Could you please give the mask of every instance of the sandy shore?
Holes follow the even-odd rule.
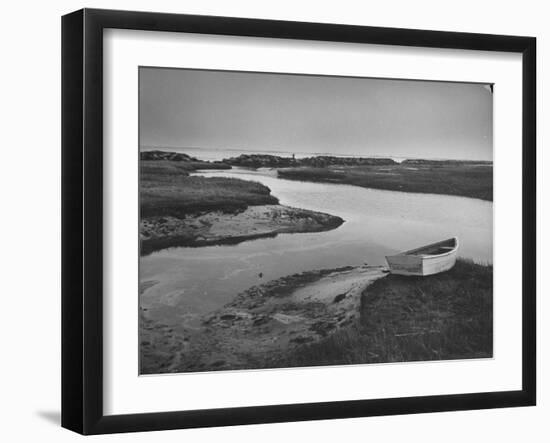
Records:
[[[258,238],[275,236],[280,233],[292,233],[317,232],[333,229],[341,225],[345,221],[339,217],[323,213],[280,205],[254,205],[240,212],[230,213],[215,211],[178,218],[170,216],[158,216],[143,218],[140,224],[141,252],[144,255],[163,248],[175,246],[202,246],[220,244],[232,244]]]
[[[251,288],[237,296],[235,300],[216,312],[204,317],[200,331],[190,331],[186,334],[179,334],[168,326],[155,324],[142,313],[141,326],[141,340],[143,352],[141,364],[142,373],[203,371],[271,367],[276,367],[282,355],[302,345],[314,343],[325,338],[334,332],[357,321],[359,316],[361,295],[367,286],[386,275],[383,267],[364,266],[312,271],[285,277]]]

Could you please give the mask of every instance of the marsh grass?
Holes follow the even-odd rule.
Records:
[[[297,180],[348,184],[363,187],[396,191],[441,194],[462,196],[492,201],[493,197],[493,169],[491,164],[453,161],[454,162],[441,162],[376,166],[343,166],[322,168],[314,167],[306,167],[281,169],[277,172],[281,178]]]
[[[163,161],[140,161],[140,208],[142,217],[159,216],[167,216],[182,217],[186,215],[207,211],[218,210],[224,212],[242,211],[250,205],[277,204],[279,200],[270,194],[270,189],[260,183],[232,178],[192,176],[188,175],[198,167],[202,169],[202,166],[191,162]]]
[[[493,266],[485,266],[459,259],[453,269],[445,273],[424,277],[410,277],[391,275],[376,281],[365,290],[362,296],[360,318],[358,324],[340,330],[323,340],[316,343],[300,347],[288,354],[276,366],[310,366],[415,361],[481,358],[492,358],[493,346]]]

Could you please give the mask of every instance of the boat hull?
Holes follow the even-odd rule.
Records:
[[[394,274],[405,275],[423,275],[423,266],[422,261],[420,257],[409,256],[405,255],[396,255],[394,256],[387,256],[386,259],[390,268],[390,272]]]
[[[457,256],[458,244],[458,240],[454,238],[455,244],[453,249],[445,253],[434,255],[412,254],[410,251],[395,255],[386,257],[389,267],[391,273],[399,275],[420,276],[426,276],[440,273],[449,270],[455,265]]]

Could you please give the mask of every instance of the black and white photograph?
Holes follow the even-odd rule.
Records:
[[[139,73],[139,374],[155,374],[482,359],[492,359],[493,353],[493,269],[493,84],[458,82],[193,69],[140,66]]]
[[[544,378],[550,367],[550,322],[546,321],[550,289],[550,156],[543,140],[550,141],[550,86],[550,28],[544,2],[463,1],[453,8],[435,0],[377,2],[292,0],[219,0],[175,2],[138,0],[36,1],[4,3],[2,93],[2,202],[3,302],[0,442],[76,443],[91,435],[93,443],[182,443],[335,443],[343,439],[409,443],[549,443],[550,385]]]

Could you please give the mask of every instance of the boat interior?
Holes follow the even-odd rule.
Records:
[[[456,238],[452,238],[440,242],[425,246],[419,248],[404,252],[403,254],[410,255],[436,255],[443,254],[452,250],[456,247]]]

